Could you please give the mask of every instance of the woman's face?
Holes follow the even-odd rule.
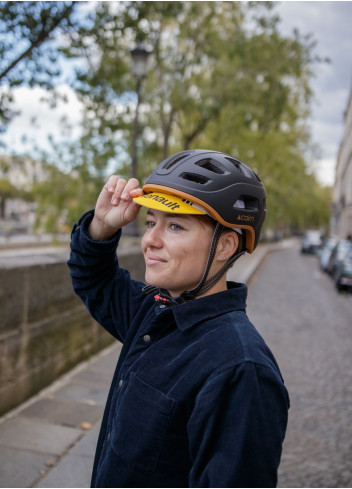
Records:
[[[177,296],[186,290],[190,290],[197,286],[203,275],[207,262],[214,229],[211,224],[192,215],[175,214],[149,209],[147,213],[147,228],[142,240],[142,250],[144,255],[146,266],[145,279],[148,284],[168,290],[173,297]]]

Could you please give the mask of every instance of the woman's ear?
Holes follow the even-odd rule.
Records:
[[[239,239],[237,233],[233,231],[225,231],[221,236],[218,244],[217,251],[217,257],[218,261],[227,261],[234,254],[238,247],[239,243]]]

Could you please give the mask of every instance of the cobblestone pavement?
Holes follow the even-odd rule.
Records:
[[[297,244],[292,248],[270,254],[254,276],[249,287],[248,315],[267,342],[277,359],[290,394],[291,402],[288,427],[279,474],[279,487],[352,487],[352,295],[339,295],[330,278],[320,270],[319,263],[315,256],[301,255]]]

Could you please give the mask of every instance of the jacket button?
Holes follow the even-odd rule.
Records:
[[[110,431],[107,435],[107,437],[106,437],[109,442],[110,438]]]
[[[150,342],[151,338],[149,334],[148,336],[147,334],[143,336],[143,341],[146,343]]]
[[[123,380],[121,379],[118,384],[119,388],[121,388],[123,384]]]

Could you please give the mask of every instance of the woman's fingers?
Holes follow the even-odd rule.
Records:
[[[120,178],[116,175],[111,175],[113,176],[110,176],[104,187],[105,189],[106,190],[111,193],[114,193],[117,182],[119,179]]]
[[[102,221],[112,227],[120,228],[136,218],[141,207],[133,201],[133,197],[143,195],[143,191],[139,187],[138,179],[132,178],[127,181],[125,179],[121,178],[116,175],[112,175],[108,180],[104,186],[96,207],[96,216]]]
[[[130,194],[132,198],[139,197],[143,195],[144,195],[144,193],[142,189],[140,188],[135,189],[131,190]]]
[[[131,192],[137,190],[139,186],[139,182],[137,179],[133,178],[132,178],[128,180],[121,196],[121,200],[128,202],[132,201],[132,197]]]
[[[119,205],[121,197],[121,195],[126,185],[126,181],[123,179],[118,179],[116,183],[114,191],[111,198],[111,203],[114,207],[115,206]]]
[[[105,189],[111,194],[111,205],[115,206],[119,205],[121,201],[126,202],[131,201],[132,197],[130,192],[138,190],[139,184],[138,179],[132,178],[127,181],[113,174],[109,179],[105,185]]]

